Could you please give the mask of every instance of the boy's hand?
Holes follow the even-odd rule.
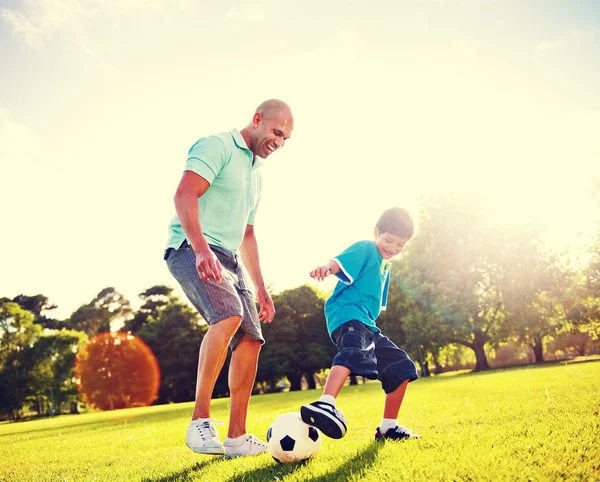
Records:
[[[310,272],[310,276],[315,279],[321,281],[332,273],[328,266],[319,266]]]

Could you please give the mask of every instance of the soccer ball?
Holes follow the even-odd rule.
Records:
[[[272,424],[267,433],[268,451],[277,462],[284,463],[289,463],[304,460],[315,454],[319,449],[321,445],[321,437],[319,431],[315,428],[304,423],[297,412],[289,412],[278,417]]]

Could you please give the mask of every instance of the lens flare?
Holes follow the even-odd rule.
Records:
[[[149,405],[157,398],[160,382],[160,371],[156,358],[150,349],[143,341],[131,334],[120,332],[106,332],[97,335],[89,340],[77,353],[74,372],[76,385],[84,402],[94,408],[101,410],[109,410],[145,406]]]

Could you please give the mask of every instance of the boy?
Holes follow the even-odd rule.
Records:
[[[419,437],[408,429],[397,424],[397,417],[408,383],[418,378],[416,367],[408,355],[381,333],[375,322],[381,310],[386,308],[391,264],[389,260],[401,252],[414,233],[413,223],[407,211],[400,208],[390,208],[383,213],[376,225],[374,232],[375,241],[359,241],[348,248],[337,257],[311,271],[310,276],[320,281],[331,274],[340,278],[332,295],[325,304],[325,314],[329,334],[338,349],[321,398],[317,401],[301,407],[301,417],[306,424],[314,426],[327,436],[338,439],[346,434],[346,421],[341,411],[336,409],[336,398],[350,373],[372,379],[380,379],[386,395],[383,419],[375,434],[375,441],[387,439],[399,440]]]

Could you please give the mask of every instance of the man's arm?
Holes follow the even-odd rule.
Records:
[[[222,277],[220,264],[210,249],[203,235],[200,223],[200,214],[198,204],[198,198],[202,196],[210,186],[210,183],[203,177],[190,171],[185,171],[175,193],[174,200],[176,212],[187,239],[196,253],[196,267],[202,280],[213,279],[220,283]]]
[[[255,286],[257,299],[260,306],[259,319],[266,323],[271,322],[275,314],[273,302],[265,286],[260,267],[258,247],[253,225],[247,225],[242,243],[240,247],[240,251],[243,263],[247,270]]]

